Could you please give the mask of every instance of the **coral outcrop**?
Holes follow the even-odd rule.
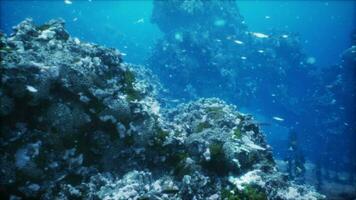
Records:
[[[342,54],[340,63],[333,66],[319,66],[315,58],[304,54],[301,39],[294,33],[277,30],[272,30],[267,33],[255,32],[249,29],[238,9],[238,2],[233,1],[174,0],[167,2],[157,0],[153,2],[152,22],[158,26],[163,33],[162,37],[157,43],[150,58],[150,67],[158,76],[168,91],[166,96],[186,100],[196,99],[200,97],[218,97],[262,115],[268,121],[282,125],[297,132],[300,139],[303,143],[303,150],[312,162],[320,162],[324,169],[345,169],[354,175],[356,165],[354,159],[340,159],[348,157],[352,158],[356,151],[355,138],[355,108],[354,103],[356,99],[355,74],[355,33],[352,39],[354,44]],[[340,156],[340,146],[344,147],[344,156]],[[315,152],[316,146],[323,151]]]
[[[143,67],[128,64],[123,62],[119,51],[84,42],[69,36],[60,20],[53,20],[39,27],[30,20],[25,20],[14,28],[14,33],[9,36],[0,35],[1,73],[0,99],[1,103],[0,172],[1,198],[22,199],[203,199],[320,199],[324,197],[307,187],[288,182],[286,176],[277,171],[269,146],[266,143],[263,135],[251,116],[239,113],[236,108],[217,99],[203,99],[166,110],[160,107],[156,97],[158,91],[154,76]]]

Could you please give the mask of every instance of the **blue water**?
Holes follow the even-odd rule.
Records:
[[[154,42],[159,38],[161,34],[157,27],[150,23],[150,19],[152,7],[152,2],[148,1],[83,1],[74,1],[74,3],[69,5],[61,1],[41,1],[1,1],[1,29],[7,33],[11,33],[12,27],[26,18],[32,18],[36,23],[40,24],[55,18],[63,18],[66,22],[66,27],[70,34],[84,41],[96,43],[110,47],[114,47],[127,54],[126,62],[127,61],[139,64],[143,63]],[[143,18],[144,23],[136,22]]]
[[[147,0],[141,1],[137,0],[131,1],[90,1],[80,0],[68,5],[60,1],[21,1],[1,0],[1,29],[7,33],[11,33],[11,28],[27,17],[34,19],[36,23],[40,24],[54,18],[60,18],[65,19],[67,28],[71,34],[83,40],[118,48],[122,51],[128,51],[126,61],[143,64],[155,42],[162,34],[156,26],[150,23],[150,19],[153,7],[152,2]],[[251,30],[258,32],[267,32],[274,29],[295,32],[301,35],[304,49],[307,54],[315,57],[321,67],[339,62],[339,55],[350,45],[350,34],[355,25],[355,3],[351,1],[257,1],[242,1],[238,3],[241,12]],[[136,22],[143,18],[143,23]]]
[[[8,34],[12,32],[12,27],[26,18],[32,18],[36,24],[41,24],[53,18],[63,18],[66,22],[66,27],[72,37],[77,37],[81,40],[116,48],[125,54],[124,60],[128,62],[145,65],[155,45],[163,35],[159,28],[150,22],[153,6],[152,1],[88,1],[84,0],[78,1],[73,0],[71,4],[66,4],[62,1],[6,1],[2,0],[0,10],[1,30]],[[355,2],[351,1],[243,1],[237,3],[241,13],[250,31],[268,33],[275,30],[299,34],[301,42],[301,48],[304,53],[315,60],[315,66],[319,68],[329,67],[340,62],[340,55],[351,46],[351,34],[355,27]],[[241,107],[237,105],[243,112],[252,113],[258,121],[269,123],[271,125],[262,127],[267,136],[268,141],[272,146],[276,157],[282,159],[286,153],[289,127],[284,123],[271,119],[271,116],[281,116],[287,120],[293,118],[278,112],[263,113],[259,112],[259,108],[267,105],[256,105],[252,107]],[[318,137],[313,137],[313,130],[307,130],[301,136],[299,143],[303,146],[308,158],[316,160],[317,152],[320,151]],[[337,161],[348,157],[343,149],[335,149],[332,154],[332,159]],[[356,138],[352,135],[347,139],[348,133],[340,138],[340,144],[344,144],[343,140],[347,141]],[[309,87],[308,83],[300,83],[302,87]],[[225,99],[230,103],[235,101]]]

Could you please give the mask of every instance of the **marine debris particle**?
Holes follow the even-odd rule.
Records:
[[[69,5],[72,4],[72,1],[68,0],[64,0],[64,3]]]
[[[316,63],[316,58],[314,57],[308,57],[306,61],[308,64],[312,64],[311,65]]]
[[[282,34],[282,38],[288,38],[288,35],[284,34],[283,36]]]
[[[226,21],[222,19],[218,19],[214,21],[214,26],[221,27],[225,25],[226,23]]]
[[[259,38],[268,38],[269,36],[265,34],[256,32],[251,33],[256,37]]]
[[[183,37],[181,33],[177,32],[178,33],[175,33],[174,37],[177,41],[182,42],[183,41]]]
[[[39,91],[34,87],[29,85],[28,86],[27,84],[26,89],[30,92],[35,93]]]
[[[273,119],[277,121],[284,121],[284,119],[280,117],[274,116]]]
[[[243,60],[246,60],[248,58],[244,56],[241,56],[242,61]]]

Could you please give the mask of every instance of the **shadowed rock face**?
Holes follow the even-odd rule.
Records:
[[[205,27],[222,26],[228,25],[226,26],[237,31],[242,31],[246,29],[246,27],[243,22],[243,19],[239,12],[235,1],[219,1],[213,0],[208,3],[200,0],[186,1],[173,0],[169,2],[158,1],[154,1],[154,9],[152,15],[151,21],[159,26],[160,29],[164,32],[174,32],[183,28],[189,29],[201,27],[203,30]],[[172,19],[174,19],[174,23],[172,23]],[[201,22],[198,25],[197,22]]]
[[[1,34],[0,41],[1,66],[0,70],[2,74],[0,92],[1,108],[0,167],[1,198],[16,197],[39,199],[214,199],[318,199],[323,197],[304,186],[298,186],[287,182],[285,177],[277,171],[270,149],[258,127],[253,122],[252,117],[237,112],[236,108],[216,99],[204,99],[181,105],[176,108],[162,111],[156,99],[158,84],[152,74],[142,67],[130,65],[123,62],[119,51],[80,41],[69,36],[65,30],[62,21],[54,20],[38,27],[29,20],[25,20],[14,28],[14,34],[7,36]]]

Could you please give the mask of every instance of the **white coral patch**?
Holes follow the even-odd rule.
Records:
[[[284,190],[280,190],[277,194],[287,200],[316,200],[325,198],[325,196],[319,194],[313,191],[306,191],[306,193],[305,194],[301,194],[298,187],[294,186],[294,187],[291,186],[287,188],[289,189]]]
[[[258,145],[257,145],[252,141],[251,141],[249,137],[245,136],[243,137],[242,138],[243,143],[244,141],[244,145],[248,146],[248,147],[256,150],[260,150],[262,151],[266,149],[262,147]]]
[[[78,45],[80,44],[80,40],[78,38],[74,38],[74,42],[77,46]]]
[[[239,190],[243,190],[245,186],[245,185],[252,184],[256,184],[262,187],[266,184],[263,181],[261,175],[260,177],[261,170],[252,170],[254,171],[250,171],[239,177],[236,177],[230,176],[228,180],[229,180],[229,182],[235,185]]]
[[[157,114],[155,115],[159,115],[160,110],[160,106],[158,102],[157,101],[153,101],[151,105],[151,109],[152,113]]]
[[[47,30],[45,30],[40,33],[42,34],[38,36],[38,38],[46,40],[52,39],[54,37],[55,33],[54,31],[46,29]]]

